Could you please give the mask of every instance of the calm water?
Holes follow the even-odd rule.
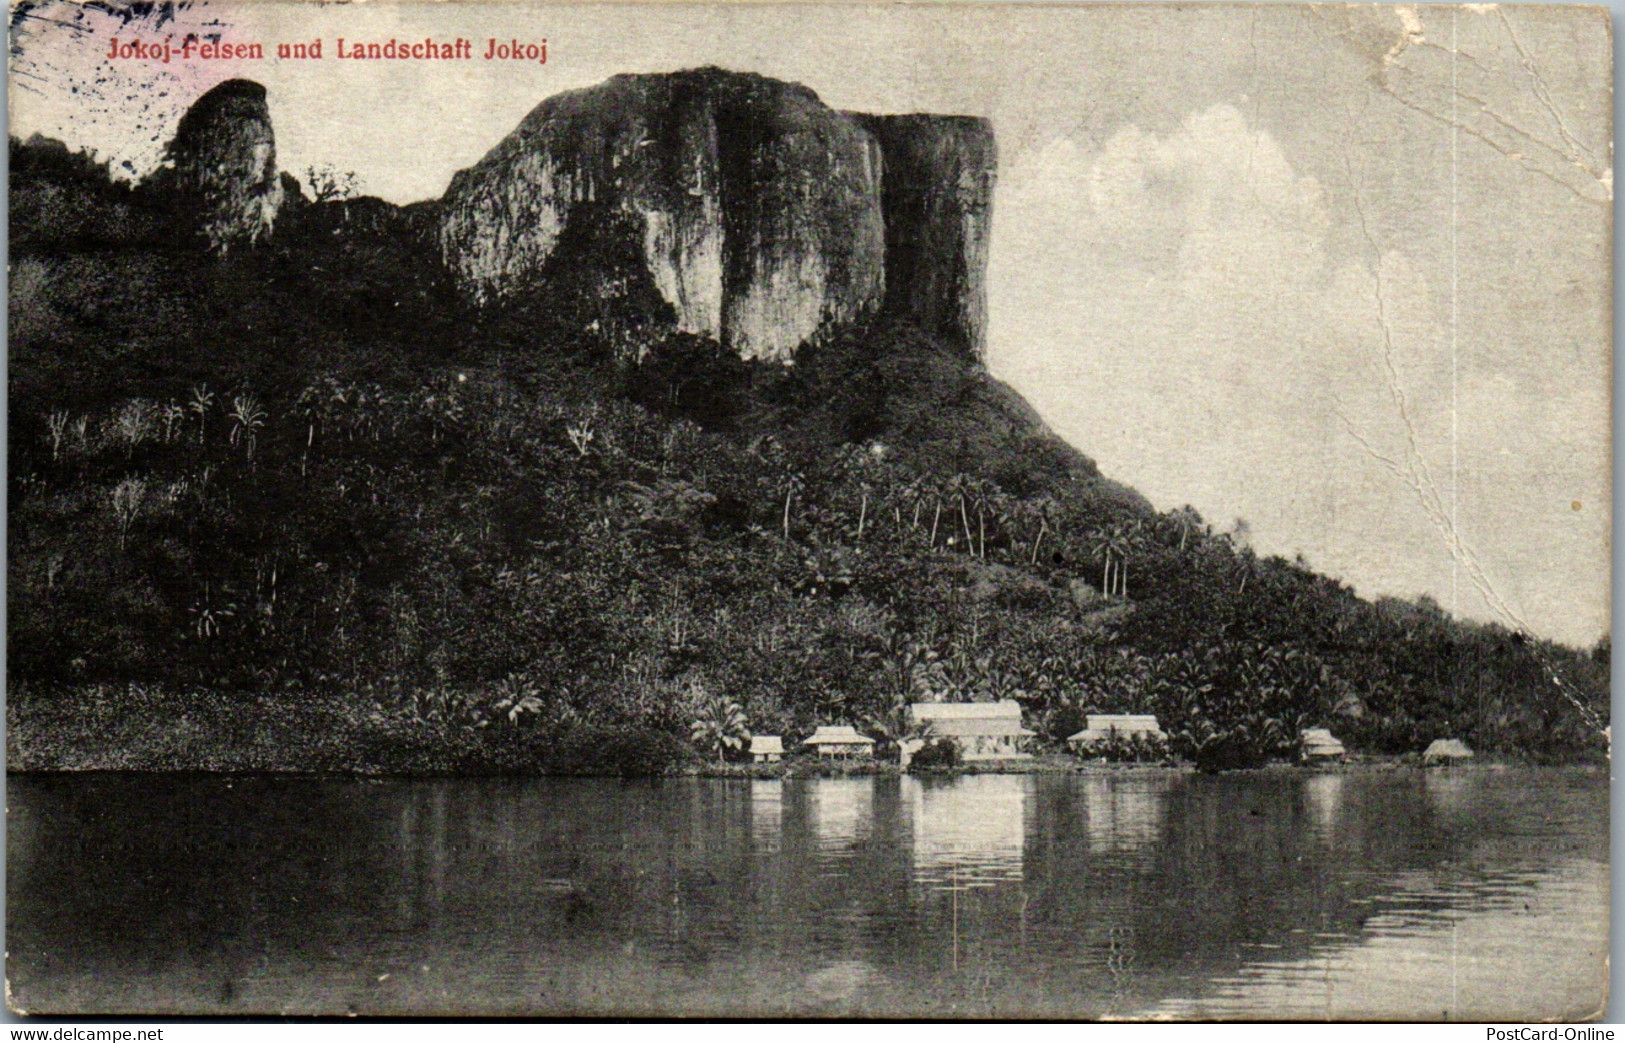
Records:
[[[948,780],[382,781],[144,776],[13,777],[8,781],[8,972],[16,1003],[36,1011],[676,1014],[1149,1017],[1422,1017],[1509,1021],[1580,1017],[1602,1005],[1607,945],[1607,777],[1595,772],[1516,770],[1448,774],[984,776]]]

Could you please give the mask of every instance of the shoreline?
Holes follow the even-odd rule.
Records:
[[[1608,765],[1579,762],[1545,764],[1502,757],[1456,764],[1424,765],[1413,755],[1374,755],[1337,763],[1305,764],[1276,763],[1258,767],[1204,773],[1191,764],[1175,762],[1153,764],[1081,762],[1070,768],[1053,762],[1041,765],[1018,761],[907,773],[890,763],[840,765],[795,763],[780,765],[691,766],[661,774],[629,775],[577,772],[515,771],[410,771],[325,769],[80,767],[50,768],[6,766],[6,777],[37,778],[144,776],[191,776],[227,779],[258,778],[361,781],[365,782],[446,780],[613,779],[620,781],[696,779],[746,781],[791,781],[845,778],[911,778],[924,781],[983,775],[1064,775],[1165,777],[1202,775],[1302,777],[1316,775],[1352,775],[1412,772],[1423,774],[1480,774],[1533,769],[1590,774],[1607,773]]]
[[[679,737],[657,729],[597,722],[566,728],[540,720],[513,727],[506,720],[481,729],[455,720],[418,721],[353,696],[270,693],[244,695],[111,686],[52,692],[8,692],[6,754],[7,774],[113,773],[118,772],[402,778],[495,777],[684,777],[757,779],[903,775],[896,762],[835,762],[798,752],[775,764],[719,763]],[[921,778],[984,774],[1196,773],[1196,765],[1172,758],[1143,763],[1088,760],[1052,748],[1019,760],[979,761],[912,772]],[[1384,772],[1421,764],[1421,753],[1363,754],[1356,751],[1346,763],[1276,764],[1234,770],[1295,773]],[[1577,757],[1548,762],[1515,752],[1485,750],[1472,761],[1449,770],[1492,770],[1498,766],[1567,765],[1607,768],[1605,758]]]

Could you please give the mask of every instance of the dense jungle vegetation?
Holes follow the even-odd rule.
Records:
[[[907,327],[878,321],[802,353],[793,367],[747,364],[696,338],[672,334],[660,299],[613,250],[570,269],[615,274],[482,314],[461,307],[431,260],[432,204],[405,208],[361,198],[289,207],[270,244],[213,257],[174,237],[138,194],[57,145],[13,142],[7,662],[13,767],[131,765],[122,755],[144,744],[144,766],[656,771],[694,755],[695,721],[726,719],[734,702],[751,730],[798,737],[820,722],[849,722],[888,742],[902,735],[909,700],[1015,698],[1044,743],[1063,741],[1089,712],[1155,712],[1181,755],[1211,767],[1246,766],[1290,754],[1300,727],[1327,726],[1358,752],[1402,753],[1452,735],[1485,752],[1542,760],[1594,760],[1606,754],[1608,641],[1583,651],[1449,616],[1428,599],[1367,601],[1301,562],[1262,557],[1188,508],[1161,513],[1046,432],[1024,403],[975,364]]]

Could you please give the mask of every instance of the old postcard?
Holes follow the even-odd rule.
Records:
[[[1608,1000],[1612,45],[1606,11],[1586,7],[160,2],[17,0],[10,10],[7,997],[20,1013],[1571,1021],[1600,1017]]]

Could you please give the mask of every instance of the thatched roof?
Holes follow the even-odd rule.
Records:
[[[1343,756],[1346,752],[1345,745],[1326,728],[1313,728],[1304,730],[1301,734],[1301,741],[1305,755],[1311,757],[1334,757]]]
[[[1435,740],[1427,748],[1423,754],[1423,761],[1448,760],[1460,760],[1473,758],[1474,754],[1461,740],[1452,738]]]
[[[1106,740],[1113,732],[1122,737],[1147,736],[1154,738],[1166,738],[1155,715],[1107,714],[1092,714],[1087,716],[1087,728],[1067,738],[1069,742],[1093,742]]]
[[[820,725],[813,734],[805,741],[805,745],[849,745],[853,744],[874,745],[874,740],[855,731],[853,727],[846,725]]]
[[[1019,724],[1021,716],[1020,705],[1014,700],[1007,699],[991,702],[957,703],[935,702],[910,703],[910,714],[918,722],[935,722],[961,720],[1013,719]]]
[[[774,735],[753,735],[750,740],[749,753],[753,755],[762,754],[783,754],[784,750],[781,737]]]
[[[1020,705],[1012,699],[990,702],[962,703],[925,702],[910,704],[910,717],[916,724],[929,725],[932,734],[950,737],[1025,737],[1037,734],[1022,726]]]
[[[952,719],[931,721],[931,734],[949,737],[978,737],[1031,736],[1037,733],[1023,727],[1019,719],[999,718],[958,718]]]

